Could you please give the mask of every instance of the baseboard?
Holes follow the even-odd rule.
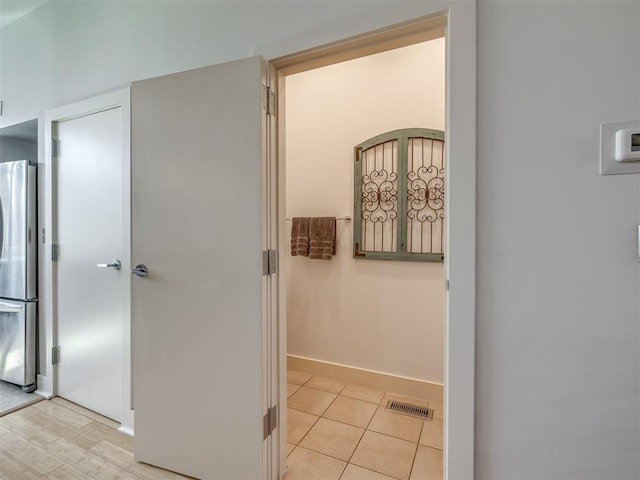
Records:
[[[287,355],[287,365],[289,369],[305,372],[311,374],[330,378],[379,390],[420,398],[431,401],[443,402],[444,385],[440,384],[358,368],[292,355]]]
[[[132,437],[134,437],[134,410],[126,410],[123,414],[121,421],[121,425],[118,429],[120,432]]]
[[[34,393],[41,396],[45,399],[47,400],[51,400],[53,397],[52,393],[40,390],[41,389],[37,389],[32,393]]]
[[[46,376],[39,374],[37,376],[37,388],[34,393],[42,396],[49,401],[53,396],[53,385]]]
[[[134,431],[132,427],[122,425],[116,430],[122,433],[131,437],[134,437]]]

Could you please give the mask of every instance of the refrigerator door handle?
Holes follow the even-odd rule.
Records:
[[[23,306],[21,304],[13,303],[9,303],[1,301],[0,302],[0,313],[19,313],[23,310]]]
[[[4,242],[4,224],[3,209],[2,198],[0,194],[0,260],[2,257]]]

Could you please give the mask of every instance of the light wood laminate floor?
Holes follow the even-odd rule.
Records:
[[[133,439],[117,431],[118,423],[59,398],[49,401],[42,401],[0,418],[0,479],[5,480],[31,480],[40,479],[63,480],[169,480],[189,478],[135,461],[133,457]]]
[[[433,421],[424,421],[384,411],[386,399],[415,400],[311,375],[301,372],[290,371],[288,381],[288,473],[285,480],[442,480],[442,404],[424,403],[436,411]],[[117,431],[118,423],[60,398],[42,401],[0,418],[0,480],[52,479],[56,480],[168,480],[189,478],[135,461],[133,457],[133,439]]]

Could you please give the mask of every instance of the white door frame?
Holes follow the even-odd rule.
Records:
[[[45,364],[38,377],[38,391],[49,398],[57,394],[57,369],[52,363],[52,348],[57,344],[56,294],[56,264],[51,258],[52,245],[58,240],[56,231],[57,215],[56,209],[57,187],[55,161],[53,157],[52,140],[57,122],[65,121],[115,108],[122,108],[122,241],[123,249],[122,268],[126,273],[130,268],[131,246],[131,196],[130,113],[130,87],[122,89],[54,109],[45,112],[45,130],[44,185],[40,190],[42,200],[40,204],[44,207],[44,229],[40,231],[43,255],[38,258],[45,276],[40,283],[42,288],[40,294],[40,325],[44,327],[45,349],[46,355]],[[133,421],[131,375],[131,311],[130,275],[125,275],[123,287],[122,322],[123,367],[122,378],[123,407],[120,431],[133,435]]]
[[[446,153],[447,237],[445,265],[447,288],[445,299],[445,381],[444,474],[446,479],[471,479],[474,475],[475,347],[476,263],[476,0],[458,2],[446,0],[442,2],[425,2],[423,17],[411,19],[399,24],[370,26],[363,32],[350,32],[354,36],[346,38],[344,29],[336,28],[303,36],[294,41],[264,46],[254,52],[264,56],[277,68],[281,79],[279,87],[279,111],[284,113],[285,75],[299,72],[429,39],[428,31],[438,27],[440,22],[445,29],[446,47],[446,118],[445,137]],[[286,276],[281,274],[279,289],[280,301],[280,345],[286,345]],[[280,410],[286,412],[286,348],[280,348]],[[279,115],[278,185],[284,185],[284,118]],[[286,241],[284,209],[279,210],[280,251],[285,252]],[[286,471],[286,446],[281,441],[281,477]],[[306,45],[303,51],[292,51],[291,44]],[[280,271],[286,269],[284,255],[280,255]],[[284,187],[277,196],[282,205],[285,199]],[[352,29],[359,27],[354,21]]]

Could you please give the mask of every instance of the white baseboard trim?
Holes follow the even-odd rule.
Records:
[[[53,397],[53,386],[48,377],[45,376],[38,373],[36,382],[37,388],[34,393],[38,394],[49,400]]]
[[[444,386],[441,384],[369,370],[312,359],[294,355],[287,355],[287,365],[289,369],[300,371],[315,375],[326,377],[375,389],[432,401],[443,402]]]
[[[123,412],[121,421],[121,425],[118,430],[123,433],[129,436],[134,437],[134,410],[127,410]]]
[[[122,425],[116,430],[122,433],[131,437],[134,437],[134,429],[131,427],[123,425]]]
[[[53,394],[49,392],[43,391],[39,389],[37,389],[32,393],[34,393],[43,397],[47,400],[51,400],[53,398]]]

